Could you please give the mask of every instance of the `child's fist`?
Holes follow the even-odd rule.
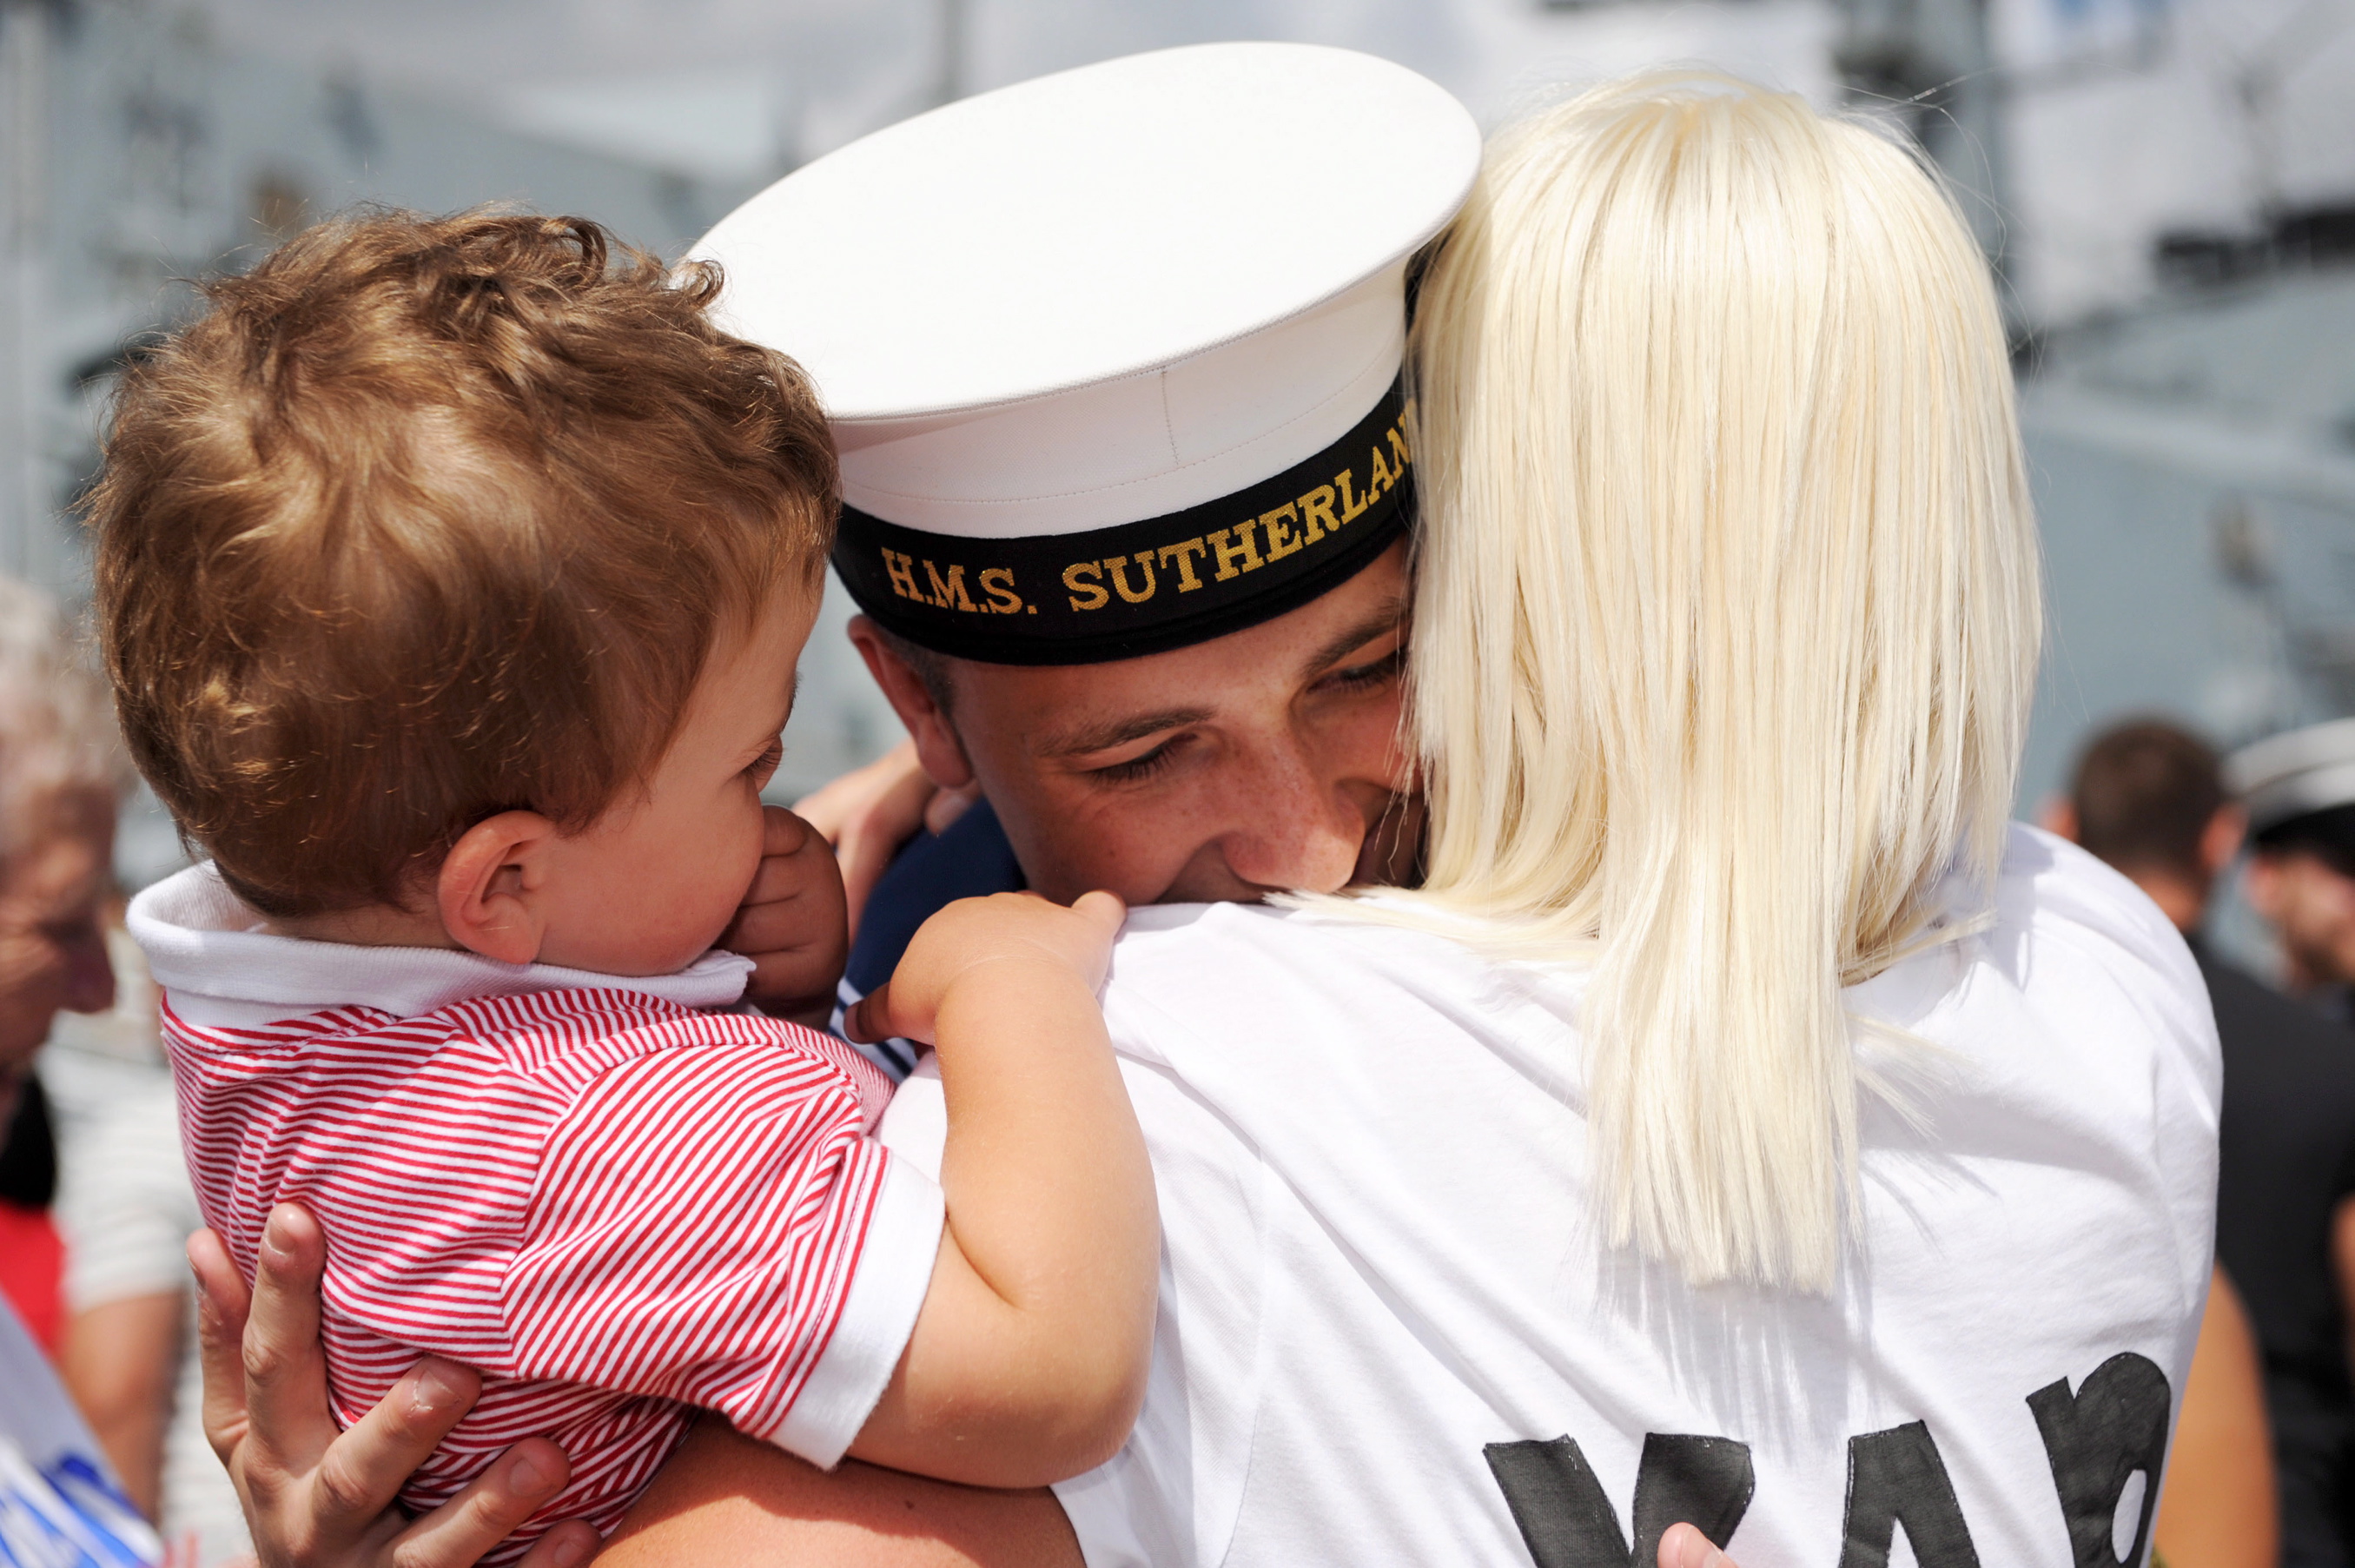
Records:
[[[1100,988],[1108,969],[1112,943],[1125,917],[1125,906],[1110,891],[1092,891],[1066,909],[1031,892],[1006,893],[954,901],[928,919],[911,940],[890,980],[862,999],[846,1017],[846,1031],[855,1040],[869,1041],[896,1037],[931,1042],[941,1004],[959,979],[986,965],[1012,963],[1042,965],[1073,975],[1091,993]]]
[[[755,962],[744,997],[772,1014],[822,1029],[831,1015],[848,949],[844,885],[832,848],[811,826],[783,807],[765,806],[763,856],[752,884],[719,945]]]

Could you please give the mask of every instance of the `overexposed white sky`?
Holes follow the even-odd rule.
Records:
[[[2293,205],[2355,202],[2355,0],[1993,0],[1997,51],[2011,75],[2008,196],[2024,262],[2019,283],[2039,317],[2064,320],[2128,301],[2147,286],[2148,241],[2160,229],[2242,229],[2255,224],[2268,200]]]
[[[465,100],[497,116],[579,137],[632,137],[717,173],[742,166],[753,150],[779,159],[807,158],[930,103],[940,79],[945,0],[196,0],[226,44]],[[1706,60],[1805,91],[1830,91],[1823,53],[1829,18],[1824,0],[1652,0],[1582,11],[1550,10],[1531,0],[962,0],[958,85],[968,92],[1135,50],[1221,38],[1281,37],[1362,48],[1421,69],[1492,118],[1534,87],[1665,61]]]

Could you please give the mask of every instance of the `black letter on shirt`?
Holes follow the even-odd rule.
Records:
[[[1754,1494],[1754,1475],[1747,1445],[1723,1437],[1648,1434],[1642,1452],[1633,1515],[1637,1541],[1632,1553],[1614,1508],[1572,1438],[1487,1445],[1484,1454],[1537,1568],[1647,1568],[1657,1561],[1660,1537],[1676,1522],[1691,1522],[1721,1548],[1730,1540]]]
[[[1888,1568],[1895,1527],[1902,1522],[1920,1568],[1978,1568],[1978,1560],[1943,1460],[1924,1422],[1916,1422],[1849,1439],[1849,1482],[1840,1568]]]
[[[2123,1352],[2103,1363],[2071,1394],[2065,1378],[2027,1396],[2044,1443],[2078,1568],[2118,1568],[2141,1562],[2148,1541],[2167,1448],[2171,1391],[2161,1369],[2142,1355]],[[2146,1474],[2146,1487],[2132,1547],[2122,1560],[2114,1553],[2113,1529],[2116,1508],[2129,1477],[2137,1468]]]

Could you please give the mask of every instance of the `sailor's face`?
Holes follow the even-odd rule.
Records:
[[[113,1005],[115,983],[106,951],[101,913],[109,881],[116,803],[106,791],[60,791],[28,805],[16,827],[21,847],[0,866],[0,1136],[4,1136],[35,1052],[47,1039],[58,1011],[93,1012]]]
[[[2248,901],[2275,929],[2295,989],[2355,982],[2355,880],[2310,849],[2295,848],[2257,853],[2252,859],[2244,885]]]
[[[1398,881],[1411,861],[1420,831],[1419,812],[1408,799],[1400,720],[1409,587],[1402,541],[1339,588],[1273,620],[1209,642],[1137,659],[1074,667],[1026,667],[951,661],[953,737],[998,816],[1033,889],[1061,901],[1100,887],[1132,902],[1252,901],[1278,889],[1331,891],[1356,882]],[[926,755],[935,778],[957,766]]]

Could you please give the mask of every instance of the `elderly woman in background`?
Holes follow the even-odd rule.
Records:
[[[200,1222],[179,1150],[175,1105],[149,1008],[127,1007],[83,1030],[122,1048],[102,1058],[68,1050],[59,1013],[102,1013],[118,1000],[107,935],[119,910],[112,868],[117,811],[131,777],[104,688],[47,597],[21,583],[0,577],[0,1280],[23,1326],[56,1360],[65,1390],[139,1513],[167,1527],[181,1568],[202,1568],[250,1556],[233,1488],[204,1443],[184,1243]],[[44,1043],[55,1102],[31,1067]]]
[[[6,1128],[0,1194],[0,1285],[34,1337],[55,1351],[62,1338],[61,1246],[47,1213],[57,1174],[48,1106],[30,1069],[59,1013],[101,1011],[115,999],[101,918],[112,890],[112,853],[120,792],[127,773],[103,690],[76,658],[54,610],[45,598],[22,583],[0,578],[0,1127]]]
[[[82,666],[50,603],[25,584],[0,578],[0,1127],[6,1128],[0,1184],[0,1513],[34,1520],[76,1561],[121,1561],[120,1551],[153,1552],[155,1541],[100,1477],[110,1461],[136,1463],[137,1444],[94,1439],[34,1344],[115,1378],[124,1367],[176,1354],[177,1331],[160,1344],[64,1317],[65,1248],[48,1211],[59,1170],[47,1100],[31,1067],[61,1011],[98,1012],[116,997],[104,929],[113,893],[112,857],[118,803],[128,776],[102,689]],[[157,1433],[170,1408],[166,1379],[151,1425]]]

